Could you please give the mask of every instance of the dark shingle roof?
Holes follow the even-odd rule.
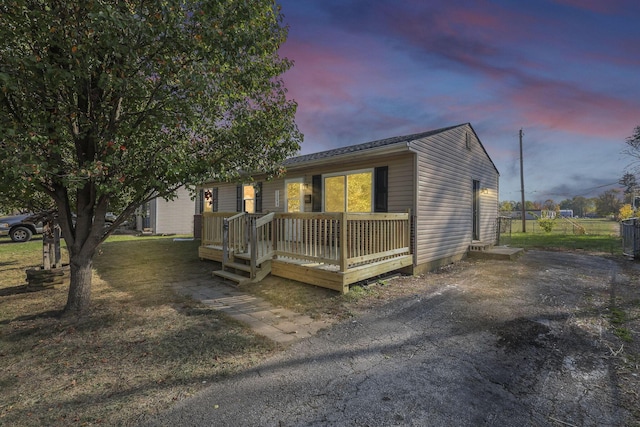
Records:
[[[330,158],[336,156],[350,154],[372,149],[402,143],[406,143],[418,139],[430,136],[453,129],[463,125],[455,125],[430,131],[403,136],[393,137],[339,148],[290,158],[284,161],[285,166],[290,166],[312,161]]]

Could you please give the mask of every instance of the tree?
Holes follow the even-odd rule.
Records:
[[[574,214],[583,217],[586,215],[590,207],[593,203],[588,199],[582,196],[575,196],[572,200]]]
[[[513,202],[509,201],[503,201],[500,203],[499,210],[502,213],[509,213],[509,214],[514,210],[513,206],[514,206]]]
[[[18,203],[20,198],[45,195],[54,203],[70,256],[71,278],[65,313],[83,314],[89,308],[92,259],[99,245],[113,230],[104,228],[106,211],[122,212],[112,227],[116,227],[140,205],[156,197],[171,199],[176,189],[186,184],[196,184],[208,178],[235,179],[244,171],[263,171],[273,176],[279,172],[281,161],[297,151],[302,137],[294,122],[296,103],[287,99],[281,76],[293,64],[276,51],[286,38],[280,12],[272,0],[233,1],[229,0],[98,1],[42,0],[6,0],[0,6],[0,184],[13,192],[5,196]]]
[[[596,212],[599,216],[603,216],[616,215],[619,211],[621,205],[620,196],[619,198],[620,191],[617,189],[612,189],[606,191],[596,198]]]
[[[632,135],[626,138],[625,142],[627,147],[624,153],[630,156],[640,160],[640,126],[636,126],[634,130]]]
[[[625,173],[622,178],[618,181],[620,185],[622,185],[625,187],[623,191],[625,201],[634,206],[634,200],[638,187],[637,181],[635,175],[631,173]]]

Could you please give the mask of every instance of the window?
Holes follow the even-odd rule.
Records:
[[[208,212],[218,212],[218,188],[210,188],[201,190],[200,197],[200,206],[199,213]]]
[[[253,184],[237,185],[237,199],[236,208],[237,212],[258,213],[262,211],[262,182]]]
[[[243,187],[243,206],[244,206],[243,210],[248,213],[256,213],[255,206],[255,189],[252,185],[248,185]]]
[[[359,171],[327,176],[324,177],[324,204],[326,212],[372,212],[373,188],[373,173],[370,169],[366,171]]]

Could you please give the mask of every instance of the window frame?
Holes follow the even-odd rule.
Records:
[[[239,212],[245,212],[251,214],[262,213],[262,182],[251,182],[253,183],[238,184],[236,188],[236,210]],[[244,198],[244,187],[253,187],[254,194],[252,198]],[[254,212],[250,212],[246,211],[246,203],[247,199],[253,201],[254,208]]]
[[[365,212],[358,212],[361,213],[370,213],[374,212],[375,202],[375,168],[367,168],[363,169],[360,169],[336,172],[324,174],[321,175],[322,191],[322,211],[327,213],[326,206],[326,202],[327,190],[324,179],[341,176],[345,177],[344,184],[344,189],[345,193],[344,202],[345,204],[343,212],[348,212],[348,206],[349,198],[347,178],[350,175],[354,175],[368,173],[371,175],[370,185],[371,191],[371,196],[369,202],[369,211]]]

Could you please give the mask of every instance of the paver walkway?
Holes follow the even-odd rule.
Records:
[[[261,298],[246,294],[219,278],[207,278],[173,284],[174,289],[181,294],[199,300],[205,304],[225,313],[231,317],[246,324],[256,332],[276,342],[284,344],[312,336],[319,330],[330,325],[330,322],[323,320],[315,320],[308,316],[300,314],[284,308],[274,306]]]

